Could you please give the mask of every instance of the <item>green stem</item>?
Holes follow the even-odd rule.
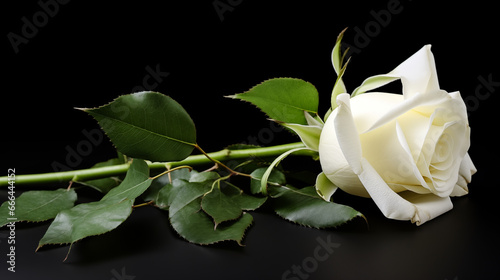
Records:
[[[175,162],[147,162],[151,170],[165,169],[167,167],[171,168],[186,165],[195,165],[208,164],[214,161],[210,160],[223,161],[238,159],[243,159],[253,157],[268,157],[277,156],[289,150],[304,147],[302,142],[292,143],[268,147],[262,147],[238,150],[230,150],[226,149],[211,153],[207,153],[208,157],[202,154],[190,156],[181,161]],[[73,181],[86,181],[125,174],[130,166],[130,162],[118,165],[95,168],[58,172],[38,174],[20,175],[16,174],[15,181],[15,185],[42,184],[63,183]],[[298,155],[313,156],[316,152],[309,150],[305,150],[294,154]],[[6,176],[0,178],[0,187],[9,185],[9,178]]]

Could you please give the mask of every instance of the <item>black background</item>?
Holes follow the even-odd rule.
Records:
[[[74,245],[67,261],[63,262],[68,246],[54,246],[33,252],[50,223],[19,225],[16,230],[16,273],[7,272],[7,229],[0,230],[0,273],[2,279],[279,279],[294,266],[309,265],[320,239],[340,244],[327,259],[303,274],[290,275],[287,279],[492,279],[499,278],[497,203],[498,143],[497,89],[500,89],[498,24],[496,6],[486,1],[439,3],[435,1],[248,1],[203,1],[152,1],[108,2],[72,1],[58,5],[58,10],[44,19],[38,1],[8,2],[2,9],[2,90],[0,171],[15,167],[17,174],[51,172],[53,162],[67,164],[68,149],[75,149],[85,137],[82,131],[98,128],[94,120],[73,107],[93,107],[101,105],[144,84],[149,68],[165,72],[153,89],[175,98],[190,113],[197,127],[198,143],[208,151],[218,150],[231,143],[248,142],[252,136],[262,145],[273,145],[297,140],[284,131],[266,135],[261,132],[270,126],[264,115],[251,105],[222,97],[244,91],[264,80],[275,77],[296,77],[312,82],[320,93],[320,111],[325,113],[336,76],[331,65],[330,55],[338,33],[349,26],[344,42],[356,47],[345,77],[348,89],[353,89],[369,76],[387,72],[426,44],[432,44],[441,87],[449,92],[459,90],[467,102],[472,130],[471,156],[479,171],[473,178],[468,196],[453,199],[454,210],[420,227],[404,222],[385,219],[370,200],[339,195],[366,215],[369,227],[361,220],[334,230],[315,230],[288,223],[265,209],[253,213],[254,223],[244,240],[244,248],[231,243],[203,247],[183,241],[170,227],[165,213],[150,207],[137,208],[123,225],[107,234],[82,240]],[[115,155],[110,144],[105,140],[82,159],[75,168],[85,168]],[[34,15],[39,24],[18,47],[17,53],[9,39],[13,33],[22,36],[25,16],[32,24]],[[320,163],[291,161],[288,167],[300,169],[305,165],[318,169]],[[234,5],[220,16],[213,3]],[[494,81],[489,87],[483,86],[481,80]],[[95,192],[81,194],[92,197]],[[18,191],[29,188],[18,186]]]

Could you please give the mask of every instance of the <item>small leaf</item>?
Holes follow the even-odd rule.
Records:
[[[251,215],[244,213],[241,217],[236,220],[227,222],[216,227],[211,217],[204,212],[201,206],[202,202],[202,196],[211,189],[211,182],[207,181],[202,183],[190,182],[183,180],[175,180],[167,191],[159,192],[169,196],[165,204],[169,204],[169,216],[172,226],[181,237],[191,242],[199,244],[210,244],[227,240],[234,240],[240,245],[246,230],[251,224],[253,220]]]
[[[26,221],[31,222],[39,222],[53,219],[60,211],[73,207],[74,203],[77,199],[77,195],[73,189],[68,190],[64,189],[59,189],[51,191],[29,191],[25,192],[15,199],[15,210],[13,212],[16,216],[10,216],[9,201],[4,202],[0,208],[0,228],[10,222],[7,218],[16,218],[16,222]]]
[[[322,171],[318,176],[317,176],[315,185],[318,195],[322,197],[325,201],[330,201],[331,196],[333,195],[338,188],[338,187],[331,182]]]
[[[175,180],[172,184],[172,189],[170,192],[168,202],[169,200],[169,215],[171,216],[175,215],[178,211],[182,209],[191,202],[200,198],[205,194],[210,191],[211,187],[211,182],[197,183],[190,182],[183,180]],[[201,209],[201,200],[199,206]]]
[[[172,201],[173,196],[171,194],[173,186],[170,183],[165,185],[158,191],[156,198],[155,202],[154,200],[154,205],[159,208],[164,210],[168,210],[168,208],[170,205]]]
[[[262,178],[266,172],[268,168],[269,167],[262,167],[264,168],[259,168],[254,170],[250,175],[251,175],[251,179],[250,188],[252,194],[262,193],[261,192],[261,184]],[[281,171],[274,169],[273,169],[267,179],[268,183],[271,181],[272,185],[277,185],[277,186],[286,184],[286,180],[285,176]]]
[[[190,175],[189,182],[208,182],[206,181],[212,182],[217,179],[221,177],[220,176],[218,173],[214,172],[198,172],[194,170],[192,170]]]
[[[203,245],[212,244],[222,241],[235,240],[240,246],[246,229],[252,224],[253,220],[252,216],[245,212],[241,217],[233,222],[229,222],[219,225],[215,230],[213,221],[205,212],[201,210],[201,197],[187,204],[173,215],[170,218],[172,226],[179,235],[190,242]]]
[[[227,195],[221,191],[220,186],[216,186],[208,193],[203,196],[201,203],[202,208],[208,215],[212,217],[215,224],[215,228],[222,222],[227,221],[234,220],[240,217],[243,212],[239,205],[234,202],[231,197]]]
[[[208,193],[203,196],[201,205],[203,210],[210,216],[213,218],[216,227],[222,222],[234,220],[240,217],[245,209],[247,211],[255,210],[264,204],[268,197],[256,197],[246,194],[238,187],[226,181],[221,182],[215,182],[217,185]]]
[[[354,218],[363,215],[349,206],[326,201],[317,195],[314,187],[308,187],[301,189],[296,189],[289,187],[282,187],[281,194],[274,199],[274,208],[277,214],[285,219],[308,227],[321,228],[336,227]]]
[[[390,74],[372,76],[364,80],[362,84],[357,88],[355,89],[351,95],[351,98],[355,96],[366,92],[380,87],[385,85],[400,78],[399,76],[393,75]]]
[[[178,169],[157,178],[152,181],[151,186],[143,193],[142,197],[144,201],[152,201],[152,200],[156,202],[158,198],[158,195],[162,188],[169,184],[174,180],[179,179],[189,180],[195,173],[199,173],[194,170],[190,171],[190,170],[186,168],[181,168],[183,169]]]
[[[155,204],[155,205],[161,209],[168,210],[179,190],[188,183],[199,183],[200,188],[199,193],[195,193],[195,197],[201,196],[209,191],[214,180],[218,179],[220,176],[215,172],[198,172],[193,170],[188,174],[184,173],[188,170],[187,169],[181,169],[181,170],[177,170],[171,173],[172,175],[172,182],[165,185],[159,190]],[[186,171],[182,173],[178,172],[182,170]],[[161,178],[167,175],[165,175],[157,179]]]
[[[242,210],[251,211],[256,210],[266,202],[267,197],[257,197],[245,194],[241,189],[232,184],[228,182],[223,182],[221,187],[222,187],[225,194],[231,197],[231,198]]]
[[[322,129],[322,127],[318,126],[304,125],[294,124],[282,123],[280,124],[294,131],[300,138],[306,147],[314,151],[318,151],[319,149],[319,141]]]
[[[337,38],[336,43],[332,51],[332,63],[335,71],[338,75],[340,73],[343,66],[343,58],[344,58],[341,54],[341,42],[344,34],[347,29],[346,27],[345,29],[341,31]]]
[[[311,84],[303,80],[292,78],[276,78],[265,81],[246,92],[231,96],[230,97],[247,101],[258,107],[272,119],[288,123],[307,124],[303,111],[317,113],[319,101],[318,93],[315,87]]]
[[[196,131],[193,121],[181,105],[171,98],[156,92],[139,92],[134,94],[124,95],[119,97],[109,104],[93,109],[82,109],[96,119],[119,151],[130,157],[154,161],[180,161],[190,155],[196,144]]]
[[[311,126],[317,126],[321,128],[322,129],[324,125],[324,121],[316,114],[317,115],[313,116],[310,114],[304,111],[304,114],[307,121],[307,124]]]
[[[346,89],[342,79],[343,76],[347,67],[348,63],[351,60],[348,60],[338,74],[338,76],[336,82],[332,91],[331,100],[331,106],[332,110],[336,108],[338,105],[336,101],[337,96],[343,93],[347,93],[347,89]]]
[[[311,150],[308,148],[295,148],[297,149],[292,149],[284,153],[279,156],[272,162],[263,175],[261,181],[261,187],[260,191],[265,195],[267,195],[267,188],[268,180],[272,171],[274,168],[276,166],[285,158],[289,155],[295,152],[303,150]]]
[[[344,34],[347,28],[339,34],[337,38],[336,43],[332,51],[332,62],[334,69],[337,74],[337,78],[334,87],[332,91],[331,100],[331,108],[334,109],[337,107],[336,101],[336,97],[338,94],[347,92],[345,85],[342,79],[342,77],[345,72],[346,67],[347,63],[343,64],[344,56],[345,55],[341,55],[341,42]],[[325,119],[326,121],[326,116]]]
[[[152,179],[149,178],[149,168],[145,161],[138,159],[134,159],[127,173],[125,178],[121,184],[117,187],[108,192],[102,199],[103,200],[110,199],[121,200],[125,200],[127,199],[132,200],[140,195],[151,185]]]

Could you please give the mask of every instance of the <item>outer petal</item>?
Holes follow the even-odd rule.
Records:
[[[468,189],[467,185],[471,182],[471,179],[472,175],[476,173],[477,171],[468,153],[467,153],[461,163],[459,173],[459,177],[455,187],[450,195],[451,196],[462,196],[468,194]]]
[[[400,76],[403,86],[403,93],[405,98],[409,98],[418,93],[423,93],[432,92],[439,90],[439,86],[435,64],[434,57],[431,51],[431,45],[425,45],[425,46],[389,73],[389,75],[395,75]]]
[[[353,97],[365,92],[373,90],[400,78],[403,85],[403,92],[405,99],[409,98],[418,93],[423,93],[434,92],[440,89],[439,86],[435,64],[434,57],[431,51],[431,45],[426,45],[410,57],[389,73],[370,77],[365,80],[360,86],[353,91]]]
[[[349,165],[355,174],[361,173],[361,162],[362,154],[361,145],[358,132],[351,112],[350,103],[350,96],[347,94],[342,94],[337,97],[338,111],[335,117],[334,122],[335,129],[338,141],[344,156]]]
[[[411,222],[420,225],[452,209],[453,206],[449,197],[442,198],[432,194],[417,194],[409,191],[402,193],[402,196],[392,190],[379,175],[366,159],[362,158],[362,172],[358,175],[361,181],[380,210],[388,218],[399,220],[411,220]]]
[[[421,106],[425,106],[442,103],[445,100],[450,98],[447,92],[440,90],[435,91],[424,94],[415,94],[410,97],[404,96],[405,100],[392,108],[386,112],[383,116],[376,120],[368,130],[372,130],[383,125],[388,122],[407,112],[408,111]]]
[[[403,198],[410,202],[415,206],[417,210],[413,218],[412,217],[412,222],[421,225],[427,221],[431,220],[440,215],[445,213],[453,208],[453,205],[449,197],[440,197],[430,194],[423,195],[410,192],[405,192],[400,194]]]

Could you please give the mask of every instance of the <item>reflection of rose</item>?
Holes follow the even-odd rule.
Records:
[[[452,204],[449,196],[461,196],[468,193],[467,184],[476,170],[467,152],[470,144],[470,132],[465,105],[458,92],[448,93],[439,88],[433,56],[428,45],[419,51],[387,75],[380,75],[387,78],[400,79],[403,85],[403,95],[377,92],[363,93],[352,98],[347,94],[337,95],[337,107],[328,118],[321,133],[319,148],[320,160],[323,172],[330,181],[343,190],[352,194],[372,198],[386,217],[399,220],[410,220],[419,225],[451,209]],[[371,87],[369,90],[382,85],[387,81]]]

